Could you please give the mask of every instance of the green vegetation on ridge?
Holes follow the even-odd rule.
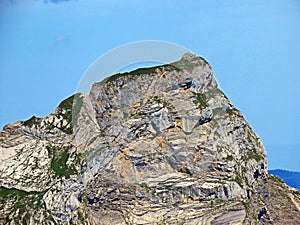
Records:
[[[194,102],[197,106],[198,104],[198,107],[201,111],[207,107],[208,107],[207,99],[205,94],[201,93],[199,93],[193,92],[194,96],[195,94],[196,100],[194,100]]]
[[[32,215],[28,212],[34,210],[39,210],[44,207],[43,201],[43,197],[46,192],[27,192],[12,188],[12,189],[0,187],[0,206],[4,205],[8,205],[8,208],[5,209],[10,212],[9,215],[11,216],[1,217],[5,215],[0,215],[0,223],[4,221],[4,224],[12,224],[12,222],[15,224],[29,224],[30,218]],[[8,204],[9,201],[12,204]]]
[[[76,174],[76,170],[74,165],[67,165],[68,160],[70,156],[69,147],[53,147],[47,146],[47,149],[49,154],[52,158],[51,164],[51,168],[58,177],[70,177],[70,175]]]
[[[129,72],[122,73],[118,73],[111,76],[107,79],[107,82],[112,82],[116,80],[121,77],[133,76],[146,75],[146,74],[148,75],[156,73],[156,69],[160,69],[164,71],[169,71],[173,70],[180,71],[180,69],[175,66],[170,64],[165,64],[167,65],[161,65],[152,67],[140,68],[137,69]]]

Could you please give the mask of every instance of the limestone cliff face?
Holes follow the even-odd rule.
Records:
[[[63,101],[53,113],[44,118],[36,118],[6,126],[1,133],[0,166],[0,223],[7,224],[249,224],[265,224],[300,223],[299,207],[300,193],[286,185],[279,179],[267,174],[266,155],[262,143],[238,110],[232,104],[218,87],[210,65],[201,57],[187,53],[177,62],[157,67],[140,69],[127,73],[114,75],[93,86],[89,95],[77,94]]]

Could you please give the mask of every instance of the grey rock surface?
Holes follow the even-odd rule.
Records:
[[[251,224],[277,224],[290,223],[297,224],[300,220],[299,210],[300,194],[286,185],[279,179],[267,174],[266,153],[260,140],[241,114],[218,87],[211,66],[202,58],[187,52],[180,60],[170,64],[149,68],[140,69],[127,73],[117,74],[93,85],[89,95],[77,94],[63,101],[53,113],[44,118],[33,117],[29,120],[5,126],[0,135],[0,224],[6,224]]]

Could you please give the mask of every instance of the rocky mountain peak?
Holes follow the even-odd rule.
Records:
[[[268,224],[296,223],[300,221],[299,210],[300,193],[286,186],[280,179],[267,174],[266,154],[261,141],[241,114],[218,87],[211,68],[205,59],[187,52],[179,61],[155,67],[138,69],[130,72],[113,75],[100,82],[93,85],[89,95],[77,94],[63,101],[53,113],[44,118],[33,117],[29,120],[6,126],[0,135],[1,145],[0,154],[1,214],[0,221],[9,224],[21,223],[21,221],[48,224],[54,223],[63,224],[249,224],[257,223]]]
[[[191,60],[196,58],[198,59],[202,58],[190,52],[185,52],[187,53],[184,53],[181,59],[182,60]]]

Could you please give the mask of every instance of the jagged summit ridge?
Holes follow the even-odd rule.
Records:
[[[147,75],[156,76],[163,76],[170,71],[175,71],[180,72],[179,75],[184,77],[193,78],[195,83],[201,83],[202,86],[207,85],[211,85],[211,87],[217,87],[217,84],[213,75],[212,69],[208,62],[203,58],[194,54],[187,52],[182,57],[180,60],[169,64],[147,68],[140,68],[130,72],[120,73],[108,77],[102,81],[94,84],[94,86],[100,86],[108,82],[112,82],[121,77],[125,78],[126,77],[131,79],[135,76]],[[115,83],[117,86],[121,84]],[[120,80],[121,83],[125,81]],[[172,76],[172,73],[168,75]],[[91,92],[93,91],[93,87],[92,88]],[[159,85],[161,84],[156,84]]]
[[[283,182],[267,174],[266,153],[260,140],[240,113],[218,87],[211,67],[205,59],[187,52],[179,61],[161,66],[139,69],[126,73],[114,75],[93,85],[89,95],[77,94],[62,102],[54,112],[45,118],[36,118],[6,126],[0,135],[1,145],[0,157],[1,193],[1,222],[11,224],[23,221],[47,224],[55,223],[68,224],[249,224],[257,223],[278,224],[300,221],[296,205],[299,200],[299,193],[288,188]]]

